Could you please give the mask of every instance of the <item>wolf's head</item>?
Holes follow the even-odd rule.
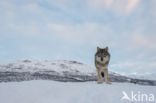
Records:
[[[105,62],[109,60],[110,56],[109,52],[108,51],[108,47],[104,48],[101,48],[97,47],[96,59],[101,62]]]

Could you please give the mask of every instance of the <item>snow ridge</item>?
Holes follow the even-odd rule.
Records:
[[[5,64],[1,64],[0,67],[0,82],[20,81],[35,80],[52,80],[66,82],[80,82],[93,81],[97,81],[97,77],[96,70],[95,68],[92,68],[85,64],[75,61],[60,60],[54,61],[49,61],[45,60],[45,61],[34,60],[30,60],[26,59],[27,60],[23,60],[12,63]],[[138,84],[143,85],[156,85],[156,81],[152,80],[138,79],[136,79],[124,76],[121,75],[113,72],[111,72],[109,73],[110,81],[113,82],[125,82]]]

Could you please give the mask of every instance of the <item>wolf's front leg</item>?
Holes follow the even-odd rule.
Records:
[[[105,74],[105,80],[107,84],[111,84],[109,78],[108,74],[109,76],[108,71],[108,69],[106,69],[104,70]]]
[[[101,72],[98,68],[97,70],[98,76],[98,84],[104,83],[103,82],[101,75]]]

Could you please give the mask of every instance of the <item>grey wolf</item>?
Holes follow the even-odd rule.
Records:
[[[102,77],[106,78],[105,79],[105,81],[107,84],[111,84],[110,83],[108,75],[108,67],[110,59],[110,53],[108,51],[108,47],[104,48],[101,48],[97,47],[97,52],[95,54],[95,66],[97,70],[98,78],[98,83],[103,83],[103,78]]]

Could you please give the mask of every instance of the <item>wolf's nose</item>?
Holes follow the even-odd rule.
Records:
[[[103,61],[103,58],[101,58],[101,61]]]

